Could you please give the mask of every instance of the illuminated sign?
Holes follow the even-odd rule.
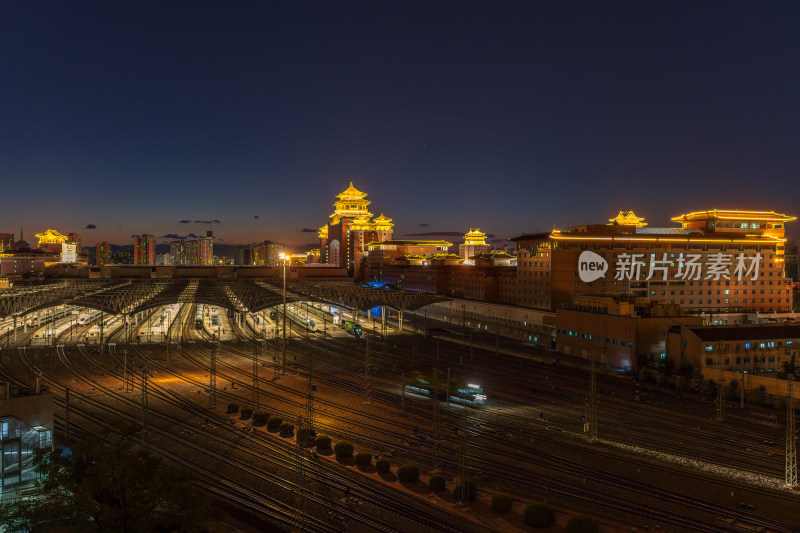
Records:
[[[61,258],[61,262],[68,263],[72,263],[76,262],[76,244],[62,244]]]
[[[585,251],[580,254],[578,265],[578,271],[580,279],[584,282],[590,282],[604,277],[608,269],[608,263],[602,256],[591,251]]]
[[[749,256],[741,252],[736,255],[723,253],[702,254],[698,253],[686,253],[672,254],[664,252],[659,256],[651,253],[649,259],[645,253],[621,253],[616,256],[614,280],[655,280],[659,281],[676,280],[696,281],[703,280],[718,281],[736,279],[739,283],[743,280],[757,280],[760,272],[760,267],[763,256],[759,253]],[[608,269],[608,263],[602,256],[590,251],[585,251],[580,254],[578,261],[578,274],[581,280],[587,283],[605,277]]]

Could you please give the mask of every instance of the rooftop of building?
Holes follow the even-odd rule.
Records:
[[[551,236],[551,232],[538,232],[534,233],[524,233],[514,237],[511,237],[507,240],[514,242],[532,240],[546,240]]]
[[[726,341],[760,340],[777,339],[800,339],[800,324],[770,324],[766,325],[739,325],[734,327],[726,326],[692,326],[688,328],[699,337],[701,341],[707,342]]]
[[[677,222],[723,219],[736,220],[748,220],[778,222],[783,222],[797,220],[796,216],[777,213],[773,211],[728,210],[724,209],[714,209],[710,210],[692,212],[676,216],[670,220]]]
[[[443,240],[412,240],[390,239],[391,240],[379,241],[373,241],[367,244],[369,247],[386,245],[395,246],[434,246],[441,247],[443,246],[448,247],[453,245],[453,243]]]

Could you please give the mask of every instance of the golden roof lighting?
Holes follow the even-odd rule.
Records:
[[[375,230],[380,231],[391,231],[393,227],[393,221],[381,213],[381,215],[373,219],[372,223]]]
[[[752,220],[772,222],[784,222],[797,220],[796,216],[781,214],[771,211],[722,210],[718,209],[701,211],[684,214],[671,218],[672,221],[678,222],[708,220],[713,219],[740,220]]]
[[[359,191],[353,186],[352,181],[347,189],[336,196],[340,199],[334,203],[335,211],[330,217],[332,220],[332,224],[336,224],[344,217],[350,218],[367,217],[372,217],[372,213],[367,210],[367,207],[371,202],[365,199],[366,193]]]
[[[464,245],[486,245],[485,237],[486,238],[485,233],[482,233],[479,228],[470,228],[470,231],[464,235]]]
[[[637,217],[633,211],[628,210],[624,211],[619,211],[618,215],[615,218],[609,219],[609,225],[624,225],[629,226],[642,227],[648,225],[644,221],[644,217]]]
[[[36,234],[35,237],[39,239],[38,247],[49,244],[62,244],[68,242],[68,237],[55,230],[48,229],[42,233]]]

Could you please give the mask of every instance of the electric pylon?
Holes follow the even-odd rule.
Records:
[[[142,382],[141,401],[141,438],[145,445],[149,447],[149,437],[147,427],[148,396],[148,377],[146,369],[142,369],[141,378]]]
[[[438,472],[440,469],[440,417],[439,389],[438,368],[434,368],[433,375],[433,436],[434,466],[434,472]]]
[[[724,380],[720,379],[718,388],[718,392],[716,404],[716,420],[720,421],[724,420],[725,416],[724,390]]]
[[[365,345],[364,368],[364,377],[365,381],[364,396],[364,404],[371,404],[371,376],[372,372],[371,365],[371,358],[369,346],[369,336],[365,336]]]
[[[798,482],[797,462],[796,435],[794,413],[794,405],[792,393],[792,376],[789,374],[787,384],[787,410],[786,433],[786,464],[785,477],[786,487],[795,488]]]
[[[210,371],[209,394],[209,408],[212,409],[216,407],[216,367],[217,345],[217,341],[216,337],[212,341],[212,351],[210,363]]]

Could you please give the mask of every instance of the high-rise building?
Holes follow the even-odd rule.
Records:
[[[207,231],[207,236],[198,240],[198,251],[197,264],[202,265],[213,265],[213,231]]]
[[[785,257],[785,276],[795,281],[800,281],[800,242],[796,241],[788,240],[786,244]]]
[[[155,240],[153,236],[154,235],[144,234],[134,239],[134,264],[139,265],[147,265],[154,264],[155,254]]]
[[[253,246],[245,246],[237,250],[237,264],[246,266],[253,265],[253,252],[252,254]]]
[[[371,220],[372,215],[366,207],[372,202],[365,199],[366,194],[354,188],[351,181],[350,186],[337,196],[338,200],[334,203],[335,211],[330,216],[331,220],[319,229],[318,234],[320,241],[320,262],[346,268],[350,276],[360,271],[362,259],[367,256],[367,245],[374,242],[382,242],[392,238],[393,222],[382,214]]]
[[[123,265],[130,265],[134,264],[134,251],[129,249],[124,249],[126,250],[121,250],[117,253],[117,257],[116,262]]]
[[[173,241],[170,245],[170,251],[169,256],[170,264],[179,266],[184,265],[213,265],[213,235],[210,233],[204,238],[192,240]]]
[[[277,266],[280,262],[279,254],[280,254],[284,247],[277,243],[265,239],[262,243],[250,245],[251,264],[257,266]]]
[[[112,263],[112,251],[111,246],[108,242],[104,242],[98,243],[96,250],[97,256],[97,266],[103,266]]]
[[[14,242],[14,234],[6,233],[0,233],[0,253],[6,252],[10,252],[13,248]]]
[[[75,254],[79,254],[81,250],[81,240],[79,236],[75,233],[67,233],[67,239],[66,243],[68,244],[75,245]]]

